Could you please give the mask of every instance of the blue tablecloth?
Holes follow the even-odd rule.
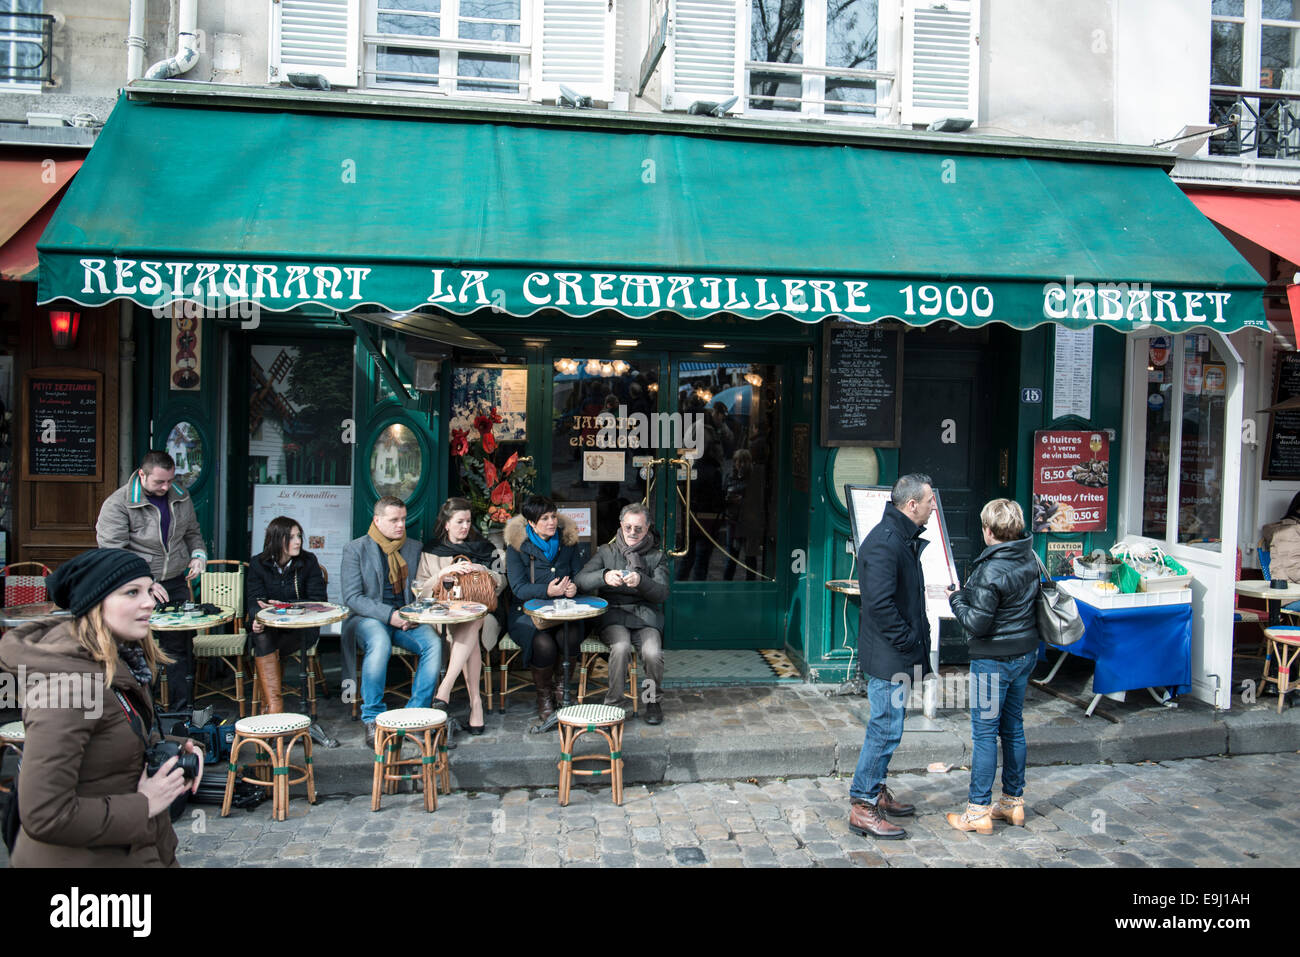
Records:
[[[1064,650],[1096,662],[1093,691],[1102,694],[1152,687],[1165,687],[1173,694],[1182,694],[1191,690],[1191,669],[1192,605],[1186,604],[1133,608],[1100,609],[1077,600],[1077,606],[1085,626],[1084,637]]]

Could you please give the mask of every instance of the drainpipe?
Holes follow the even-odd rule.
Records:
[[[173,56],[152,65],[145,74],[145,79],[166,79],[181,75],[193,67],[198,60],[197,13],[197,0],[179,0],[177,53]]]
[[[142,77],[144,72],[144,55],[146,46],[144,32],[146,0],[130,0],[127,43],[128,50],[127,81],[129,83]]]
[[[124,483],[136,465],[134,446],[134,388],[135,344],[133,334],[134,304],[129,301],[120,303],[119,324],[119,394],[118,437],[119,447],[118,468],[119,484]]]

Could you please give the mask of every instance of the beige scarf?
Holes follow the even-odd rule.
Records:
[[[405,534],[401,539],[393,540],[385,537],[372,522],[367,534],[380,548],[387,557],[388,564],[389,580],[392,585],[395,596],[400,601],[404,600],[406,584],[408,575],[408,566],[401,554],[400,550],[407,540]]]

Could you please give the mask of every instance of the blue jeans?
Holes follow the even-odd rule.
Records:
[[[868,677],[868,695],[870,715],[863,744],[849,793],[851,798],[875,805],[886,775],[890,759],[902,738],[906,701],[910,690],[910,682],[893,682],[875,677]]]
[[[1003,759],[1002,792],[1009,797],[1022,796],[1025,784],[1026,744],[1023,726],[1023,706],[1027,681],[1037,662],[1037,649],[1007,661],[988,659],[973,659],[970,664],[971,691],[972,759],[968,801],[977,805],[989,805],[992,800],[992,789],[997,767],[997,742],[1001,738]]]
[[[365,650],[361,673],[361,688],[363,703],[361,715],[363,722],[373,722],[377,716],[385,710],[384,695],[387,672],[392,646],[396,645],[419,655],[409,703],[409,707],[430,707],[441,670],[442,640],[429,625],[421,625],[405,631],[371,618],[359,621],[355,631],[357,643]]]

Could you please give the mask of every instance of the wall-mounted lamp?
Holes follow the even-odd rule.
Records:
[[[612,364],[612,368],[614,375],[621,376],[625,375],[629,371],[630,367],[629,364],[622,360],[615,360]]]
[[[80,314],[76,312],[60,311],[50,311],[49,316],[50,330],[54,348],[61,350],[67,350],[75,348],[78,334]]]
[[[592,358],[588,360],[584,368],[587,375],[595,377],[601,375],[601,365],[600,360]]]
[[[751,372],[744,375],[744,380],[750,385],[756,388],[760,388],[762,386],[763,382],[761,375]]]

